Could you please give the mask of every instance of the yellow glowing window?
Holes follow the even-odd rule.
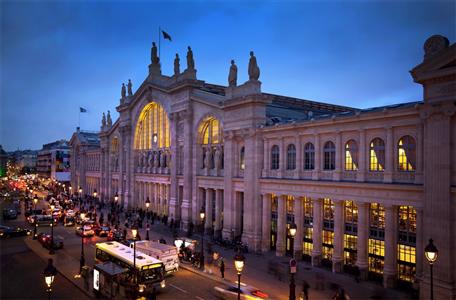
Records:
[[[305,227],[304,230],[304,232],[303,237],[307,239],[312,239],[313,228],[309,227]]]
[[[303,206],[304,212],[304,216],[310,218],[314,217],[313,216],[313,207],[311,198],[305,196]]]
[[[357,236],[353,235],[344,234],[344,248],[349,249],[356,250],[357,248]]]
[[[384,257],[385,253],[385,249],[384,242],[383,240],[371,239],[369,239],[368,252],[373,255]]]
[[[376,227],[381,229],[385,227],[385,211],[384,207],[380,204],[376,203],[371,203],[370,206],[370,226],[372,227]]]
[[[323,205],[323,218],[326,220],[334,220],[334,203],[331,199],[327,198],[324,198]]]
[[[369,170],[372,171],[382,171],[384,170],[385,158],[385,145],[382,139],[378,138],[376,138],[370,142],[370,159]]]
[[[347,200],[346,200],[344,204],[345,208],[345,223],[347,223],[356,224],[358,220],[358,209],[356,205],[353,201]]]
[[[333,248],[331,247],[323,246],[322,249],[322,257],[325,259],[332,260],[333,252]]]
[[[200,127],[200,133],[202,137],[202,144],[206,145],[209,144],[216,144],[221,143],[221,131],[220,124],[218,120],[214,118],[210,118],[205,121],[204,121]]]
[[[286,210],[288,214],[293,214],[294,208],[294,198],[293,196],[287,195],[286,200]]]
[[[333,245],[334,239],[334,232],[325,230],[323,230],[323,242],[324,244]]]
[[[345,170],[357,170],[357,146],[355,141],[351,140],[346,143],[345,150]]]
[[[145,150],[154,148],[156,147],[161,148],[165,147],[166,148],[170,147],[170,140],[169,121],[166,112],[162,106],[155,102],[151,102],[143,108],[136,125],[134,143],[135,149]],[[152,137],[157,135],[157,145],[154,145]]]
[[[414,263],[416,263],[416,248],[411,246],[400,244],[398,244],[398,260],[405,262]]]
[[[398,147],[398,167],[400,171],[414,171],[415,169],[416,151],[416,147],[414,139],[410,136],[404,136],[399,140]]]
[[[303,254],[310,256],[311,256],[311,255],[313,248],[313,243],[309,242],[303,242]]]

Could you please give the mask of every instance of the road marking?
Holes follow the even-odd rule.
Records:
[[[200,300],[205,300],[205,299],[198,296],[196,296],[194,297]]]
[[[184,293],[189,293],[187,291],[172,284],[168,284],[172,287],[173,287],[178,290]]]

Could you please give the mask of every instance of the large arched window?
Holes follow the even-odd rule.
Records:
[[[117,137],[113,137],[111,141],[111,152],[114,153],[118,153],[119,148],[119,144],[118,139]]]
[[[370,157],[369,170],[372,171],[384,171],[385,163],[385,145],[383,140],[379,138],[376,138],[371,141],[370,145],[370,149],[369,153]]]
[[[333,142],[329,141],[325,143],[323,151],[324,153],[324,170],[334,170],[335,168],[335,146]]]
[[[239,166],[241,170],[244,170],[245,168],[245,147],[242,147],[240,151],[240,158],[239,163],[240,161],[240,166]]]
[[[202,146],[202,168],[213,169],[223,169],[223,149],[222,145],[223,141],[222,134],[222,127],[219,120],[213,117],[206,117],[200,124],[198,129],[199,137],[199,142]]]
[[[304,149],[304,169],[307,170],[313,170],[315,165],[315,149],[313,144],[309,142],[310,143],[306,143]]]
[[[151,102],[143,108],[136,125],[134,144],[134,149],[144,150],[156,148],[166,148],[170,147],[170,132],[168,116],[162,105],[155,102]]]
[[[350,140],[346,143],[345,148],[345,170],[353,171],[358,169],[358,150],[356,142],[354,140]]]
[[[294,170],[296,167],[296,148],[294,144],[290,144],[287,148],[287,170]]]
[[[415,141],[412,137],[407,135],[401,138],[398,143],[398,169],[401,171],[415,171],[416,155],[416,145]]]
[[[220,122],[216,119],[212,117],[209,117],[202,123],[200,127],[200,131],[202,139],[201,143],[204,145],[213,145],[218,144],[222,142],[221,138],[222,138]]]
[[[271,169],[273,170],[277,170],[279,169],[279,165],[280,151],[278,146],[277,145],[273,145],[271,149]]]

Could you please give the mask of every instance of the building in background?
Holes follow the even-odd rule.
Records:
[[[64,140],[61,140],[43,145],[43,148],[38,152],[37,161],[37,171],[38,175],[54,179],[58,181],[69,182],[71,178],[70,161],[70,150],[69,146],[68,141]]]
[[[387,288],[419,282],[421,299],[428,299],[430,283],[429,267],[424,255],[425,246],[431,237],[439,251],[439,257],[433,268],[435,299],[456,299],[456,134],[456,44],[451,45],[444,36],[432,36],[425,43],[424,60],[410,72],[414,81],[422,85],[424,90],[423,99],[413,102],[367,109],[359,109],[261,92],[261,84],[255,58],[251,57],[248,81],[237,86],[235,73],[230,72],[229,86],[213,85],[197,79],[191,52],[187,54],[187,67],[184,72],[168,76],[162,74],[158,57],[152,57],[148,76],[135,92],[122,90],[120,102],[116,108],[120,116],[113,124],[109,118],[103,117],[99,140],[91,145],[80,131],[74,133],[70,143],[77,163],[71,185],[75,188],[80,185],[87,194],[96,189],[103,200],[111,202],[116,194],[125,207],[145,207],[146,198],[151,200],[150,209],[159,215],[167,215],[185,230],[191,225],[200,225],[199,211],[206,211],[205,228],[208,234],[226,238],[239,237],[252,251],[274,251],[278,256],[291,255],[333,272],[346,272],[358,268],[363,279],[381,281]],[[288,230],[293,223],[297,225],[296,237],[291,236]]]
[[[7,174],[7,170],[8,154],[3,148],[0,144],[0,177],[5,177]]]

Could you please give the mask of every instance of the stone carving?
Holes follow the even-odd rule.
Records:
[[[157,168],[159,167],[159,159],[158,152],[156,151],[154,151],[153,160],[154,167]]]
[[[126,88],[124,83],[122,83],[121,93],[121,97],[124,98],[126,97]]]
[[[128,90],[128,96],[132,96],[133,95],[132,90],[132,84],[130,79],[129,78],[127,86]]]
[[[160,167],[166,167],[166,157],[164,152],[160,152]]]
[[[106,125],[106,117],[104,112],[103,111],[102,118],[102,127],[105,127]]]
[[[176,55],[174,61],[174,75],[177,76],[180,74],[180,59],[178,54],[176,52]]]
[[[235,87],[237,84],[237,67],[234,60],[231,60],[231,64],[229,72],[228,81],[230,87]]]
[[[139,166],[142,167],[143,167],[145,163],[145,153],[143,152],[142,151],[140,155],[140,159]]]
[[[153,152],[149,151],[148,153],[147,164],[148,167],[152,167],[153,165]]]
[[[168,167],[170,167],[171,159],[171,153],[170,151],[166,151],[166,167],[170,168]]]
[[[157,48],[155,42],[152,43],[151,54],[151,60],[152,64],[158,64],[159,62],[159,58],[157,54]]]
[[[112,126],[112,121],[109,109],[108,111],[107,116],[107,126],[110,127]]]
[[[206,169],[211,169],[210,162],[211,162],[211,158],[212,152],[211,154],[211,150],[209,147],[205,149],[205,154],[204,165]]]
[[[187,69],[189,70],[193,70],[195,69],[195,65],[193,55],[193,53],[190,46],[188,46],[187,57]]]
[[[252,80],[257,81],[259,78],[260,74],[260,70],[257,64],[257,61],[253,51],[250,51],[250,57],[248,69],[249,80]]]
[[[424,58],[426,59],[432,56],[438,52],[444,49],[449,47],[449,40],[445,37],[441,35],[434,35],[429,38],[426,41],[423,48],[424,48],[425,53]]]
[[[215,151],[214,158],[214,164],[216,169],[221,169],[221,155],[222,155],[220,147],[217,147]]]

